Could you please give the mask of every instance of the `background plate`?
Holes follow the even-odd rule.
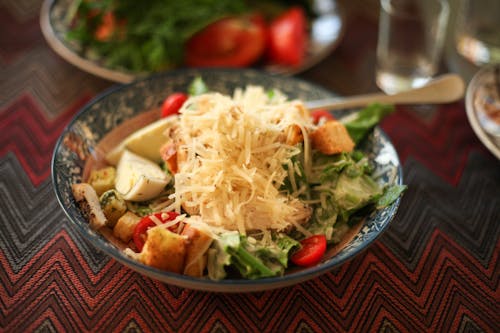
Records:
[[[64,21],[68,6],[74,0],[45,0],[41,9],[40,18],[41,30],[50,47],[65,60],[84,71],[108,80],[123,83],[128,83],[138,78],[148,75],[110,68],[103,65],[100,61],[91,59],[85,56],[81,51],[78,43],[68,41],[65,37],[67,30],[67,25]],[[311,24],[310,40],[305,60],[301,66],[297,67],[268,66],[263,69],[270,73],[290,75],[298,73],[309,68],[323,60],[338,44],[344,32],[344,20],[334,1],[324,0],[317,2],[315,8],[318,16]]]
[[[467,88],[465,100],[467,116],[470,124],[474,132],[487,149],[500,160],[500,137],[492,135],[485,130],[481,124],[478,114],[479,111],[474,107],[474,100],[476,92],[484,85],[492,81],[494,76],[495,66],[485,66],[474,75]]]

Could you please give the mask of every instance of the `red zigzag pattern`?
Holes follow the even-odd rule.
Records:
[[[500,275],[499,263],[500,243],[496,243],[496,251],[486,267],[477,264],[473,258],[450,238],[438,230],[434,231],[417,268],[413,271],[387,264],[396,261],[389,249],[378,242],[370,251],[315,281],[284,289],[263,293],[230,295],[199,292],[180,289],[178,296],[170,291],[168,286],[143,277],[112,261],[96,274],[88,266],[71,237],[63,230],[54,238],[18,273],[12,271],[3,253],[0,253],[0,261],[5,270],[0,271],[0,308],[1,312],[0,325],[6,331],[33,331],[48,319],[59,332],[70,327],[78,327],[87,331],[119,331],[133,324],[143,330],[192,331],[214,331],[217,326],[230,331],[237,331],[242,325],[252,331],[266,332],[295,330],[304,325],[316,331],[352,331],[356,332],[377,330],[388,323],[400,331],[457,331],[464,318],[469,317],[484,330],[499,331],[498,321],[499,303],[493,303],[488,295],[494,294],[499,299],[498,286]],[[229,313],[220,312],[221,308],[232,309]],[[275,305],[288,304],[285,309]],[[278,313],[268,313],[271,308]],[[316,299],[313,295],[325,295]],[[186,318],[198,318],[194,322]],[[496,322],[497,327],[488,327]],[[332,299],[326,295],[335,295]]]
[[[52,156],[54,146],[63,129],[74,115],[90,98],[90,96],[84,96],[61,115],[53,121],[48,121],[39,109],[32,98],[28,95],[22,96],[0,113],[0,157],[11,151],[15,154],[26,172],[35,186],[36,186],[46,179],[50,174],[50,163]]]
[[[412,156],[448,182],[455,185],[459,182],[462,172],[467,162],[469,153],[473,150],[480,150],[486,154],[490,154],[478,139],[470,126],[463,127],[463,124],[468,122],[463,103],[454,103],[437,107],[429,123],[423,122],[410,107],[398,107],[396,112],[385,119],[381,125],[390,137],[398,137],[397,141],[393,141],[401,161],[405,161],[408,157]],[[452,131],[443,131],[443,128],[456,129]]]

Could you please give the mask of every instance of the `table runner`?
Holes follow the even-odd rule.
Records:
[[[188,290],[158,282],[134,272],[98,251],[81,236],[69,222],[57,203],[50,179],[50,159],[55,142],[64,127],[83,104],[112,84],[84,73],[66,63],[51,51],[45,43],[38,27],[38,11],[41,1],[4,1],[0,6],[0,265],[0,332],[58,331],[109,332],[115,331],[190,332],[370,332],[374,331],[405,332],[500,332],[499,278],[500,192],[500,163],[478,140],[467,121],[463,101],[438,107],[400,107],[381,124],[393,142],[403,164],[404,180],[408,187],[396,216],[387,230],[375,243],[360,255],[328,273],[296,286],[256,293],[218,294]],[[303,76],[332,89],[336,86],[317,74],[328,68],[335,57],[348,58],[354,43],[349,39],[328,60]]]

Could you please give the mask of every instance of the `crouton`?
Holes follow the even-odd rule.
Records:
[[[77,184],[72,184],[72,190],[74,198],[81,210],[83,214],[88,220],[91,227],[96,230],[106,225],[107,220],[101,208],[97,194],[93,187],[87,183],[79,183]]]
[[[113,228],[120,217],[127,212],[127,204],[123,198],[116,190],[112,189],[105,192],[101,195],[99,199],[102,210],[107,219],[107,226]]]
[[[187,158],[187,153],[185,149],[181,149],[183,142],[180,138],[175,136],[178,128],[171,128],[169,131],[170,140],[167,141],[160,149],[160,154],[162,159],[166,164],[168,169],[172,174],[176,174],[179,170],[180,166]]]
[[[182,165],[187,159],[188,155],[187,150],[184,148],[182,148],[182,145],[184,145],[184,142],[180,140],[177,140],[175,143],[177,167],[179,170]]]
[[[136,226],[142,218],[131,212],[128,211],[118,219],[113,229],[113,235],[121,240],[126,243],[130,242],[133,236],[134,230]]]
[[[293,146],[303,141],[303,136],[301,128],[297,125],[293,124],[286,128],[284,135],[285,135],[285,139],[284,142],[289,145]]]
[[[181,274],[183,272],[186,249],[186,242],[184,237],[161,227],[153,227],[147,231],[147,238],[140,256],[140,261],[149,266],[164,270]]]
[[[212,237],[206,232],[196,227],[189,224],[186,224],[181,234],[187,237],[186,246],[186,252],[185,265],[183,273],[190,276],[198,277],[202,277],[207,263],[207,251],[212,242]]]
[[[355,144],[349,135],[344,125],[338,121],[332,119],[321,126],[311,133],[312,147],[325,154],[330,155],[345,152],[349,152],[353,150]]]
[[[89,177],[88,182],[96,191],[97,195],[101,195],[105,192],[115,187],[114,185],[116,173],[116,169],[113,167],[106,167],[98,170],[92,170]]]
[[[174,174],[178,172],[177,156],[177,152],[175,146],[175,144],[171,143],[165,143],[160,149],[160,154],[168,169],[172,174]]]

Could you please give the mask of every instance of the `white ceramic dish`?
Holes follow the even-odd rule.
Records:
[[[500,123],[495,123],[485,114],[483,109],[486,102],[491,106],[494,102],[497,107],[500,107],[500,96],[497,90],[500,78],[496,78],[500,70],[500,64],[483,67],[473,77],[468,86],[466,94],[466,110],[469,121],[476,135],[487,148],[500,160]]]

